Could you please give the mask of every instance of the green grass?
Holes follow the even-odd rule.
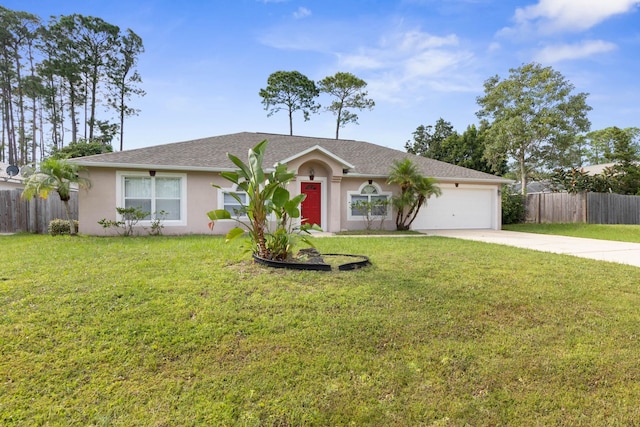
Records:
[[[0,238],[0,425],[191,426],[199,425],[292,426],[633,425],[640,417],[639,269],[633,267],[462,240],[441,238],[317,238],[320,252],[370,255],[372,267],[348,272],[309,272],[268,269],[251,264],[237,243],[224,245],[222,238],[201,236],[121,238],[61,237],[18,235]]]
[[[551,234],[596,239],[640,243],[640,225],[608,225],[594,224],[569,223],[565,224],[521,224],[503,225],[504,230],[527,232],[545,234]]]

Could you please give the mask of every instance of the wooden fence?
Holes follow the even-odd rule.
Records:
[[[526,212],[525,222],[534,223],[580,223],[603,224],[640,224],[640,196],[633,196],[605,193],[580,193],[576,194],[560,193],[535,193],[527,195],[525,208]]]
[[[52,192],[47,199],[36,198],[24,201],[21,197],[22,189],[12,189],[10,190],[0,190],[0,233],[30,232],[44,234],[48,233],[48,225],[51,220],[56,218],[67,219],[64,206],[57,193]],[[70,202],[72,218],[78,219],[78,202],[77,193],[73,192]]]

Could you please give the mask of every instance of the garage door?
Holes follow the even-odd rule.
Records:
[[[496,204],[497,192],[495,187],[472,188],[458,188],[452,186],[441,185],[442,194],[439,198],[431,197],[428,201],[427,206],[422,207],[412,226],[413,229],[490,229],[496,226],[495,218],[497,214]]]

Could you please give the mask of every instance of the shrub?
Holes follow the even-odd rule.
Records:
[[[503,186],[502,193],[502,224],[514,224],[523,222],[525,218],[525,196],[517,193],[513,193],[505,186]]]
[[[66,235],[71,235],[70,224],[68,220],[58,219],[54,219],[49,222],[48,227],[48,231],[51,236]],[[78,230],[78,221],[74,220],[75,229]]]
[[[135,232],[134,228],[139,222],[148,217],[150,213],[142,210],[142,208],[135,206],[127,208],[116,208],[116,210],[122,219],[119,221],[103,218],[98,222],[105,230],[108,228],[115,228],[118,234],[122,236],[133,236]],[[157,236],[161,235],[164,225],[161,224],[166,215],[166,211],[160,211],[160,216],[151,220],[151,230],[148,234]]]
[[[381,199],[368,201],[364,200],[360,200],[356,202],[352,202],[351,205],[352,209],[356,209],[358,211],[358,215],[362,215],[366,230],[373,230],[374,223],[377,219],[379,222],[377,229],[380,230],[383,228],[384,221],[386,218],[387,207],[391,202],[388,200],[382,200]]]

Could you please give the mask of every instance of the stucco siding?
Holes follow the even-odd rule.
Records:
[[[342,179],[340,197],[344,206],[340,213],[341,223],[341,230],[365,230],[367,225],[364,219],[349,219],[350,201],[350,193],[357,192],[364,185],[368,184],[368,179],[359,177],[348,177],[348,175]],[[395,212],[391,206],[387,209],[389,213],[386,219],[382,222],[377,219],[372,223],[374,229],[395,230]],[[399,190],[397,186],[391,186],[386,184],[386,180],[381,178],[372,180],[372,184],[379,187],[381,192],[394,194]]]
[[[114,169],[98,168],[90,168],[82,174],[91,180],[92,186],[90,190],[80,190],[78,194],[79,202],[79,232],[84,234],[97,235],[104,235],[105,232],[98,221],[104,218],[111,220],[116,220],[115,199],[116,181]]]
[[[117,220],[116,206],[122,206],[121,200],[117,200],[116,189],[118,185],[116,173],[139,172],[104,168],[90,168],[88,176],[93,184],[91,190],[79,192],[79,199],[80,207],[79,214],[80,232],[85,234],[98,235],[114,235],[118,232],[113,228],[105,230],[98,222],[102,219]],[[185,218],[182,225],[173,225],[168,222],[163,222],[162,234],[169,235],[194,234],[211,234],[208,225],[207,212],[217,208],[217,189],[211,186],[211,182],[224,183],[218,173],[196,172],[186,173],[186,195],[182,195],[186,200]],[[147,235],[148,223],[141,222],[136,228],[136,234]],[[221,224],[216,230],[218,234],[226,233],[225,229],[231,229],[231,225]],[[176,173],[173,171],[162,171],[170,173]]]

